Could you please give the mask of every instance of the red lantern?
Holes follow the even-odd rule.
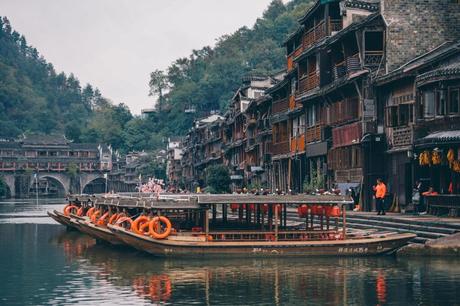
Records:
[[[307,216],[308,212],[308,206],[306,205],[299,205],[297,210],[299,217],[305,218]]]
[[[341,211],[339,207],[337,206],[333,206],[331,209],[330,216],[333,217],[340,217],[341,213]]]
[[[232,212],[236,212],[238,209],[239,205],[235,203],[231,203],[233,204],[230,204],[230,207]]]

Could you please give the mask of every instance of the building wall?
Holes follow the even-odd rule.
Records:
[[[450,0],[382,0],[381,10],[387,24],[386,54],[387,64],[387,72],[390,72],[412,59],[433,49],[443,43],[450,40],[455,41],[460,38],[460,3],[454,3]]]

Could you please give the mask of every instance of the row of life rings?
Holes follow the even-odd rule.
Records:
[[[339,207],[337,206],[333,206],[311,205],[307,205],[303,204],[305,205],[299,205],[297,209],[297,210],[299,217],[307,217],[309,210],[312,216],[313,215],[321,216],[321,215],[329,217],[340,217],[341,215],[341,211]]]
[[[146,216],[140,216],[133,221],[131,218],[122,213],[117,213],[110,216],[108,211],[103,214],[101,210],[96,210],[96,207],[92,207],[85,213],[92,223],[101,226],[105,226],[109,224],[120,226],[133,231],[134,232],[141,235],[148,235],[156,239],[166,239],[171,233],[172,229],[172,225],[169,219],[163,216],[157,216],[153,218],[150,218]],[[82,217],[84,211],[82,207],[78,208],[77,206],[69,204],[64,209],[64,215],[69,216],[71,214],[75,214]]]
[[[170,221],[167,217],[161,216],[157,216],[152,218],[142,215],[137,218],[133,221],[130,217],[124,216],[116,220],[115,225],[120,226],[132,231],[137,234],[142,235],[148,235],[155,239],[165,239],[171,234],[172,230],[172,225]]]

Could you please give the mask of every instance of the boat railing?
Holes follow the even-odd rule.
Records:
[[[234,232],[222,231],[224,232],[209,232],[208,235],[212,237],[212,241],[286,241],[297,241],[302,240],[306,241],[331,240],[338,240],[343,239],[342,230],[338,228],[331,230],[312,230],[304,231],[306,230],[288,231],[279,231],[276,235],[276,231],[256,231]]]

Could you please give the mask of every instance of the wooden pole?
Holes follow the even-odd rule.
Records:
[[[208,209],[206,208],[204,212],[204,217],[205,229],[206,241],[208,241],[209,229],[209,218]]]
[[[275,209],[275,241],[278,241],[278,219],[279,215],[277,205],[274,205]]]
[[[346,238],[346,214],[345,205],[342,205],[342,210],[343,226],[343,237],[345,241]]]

